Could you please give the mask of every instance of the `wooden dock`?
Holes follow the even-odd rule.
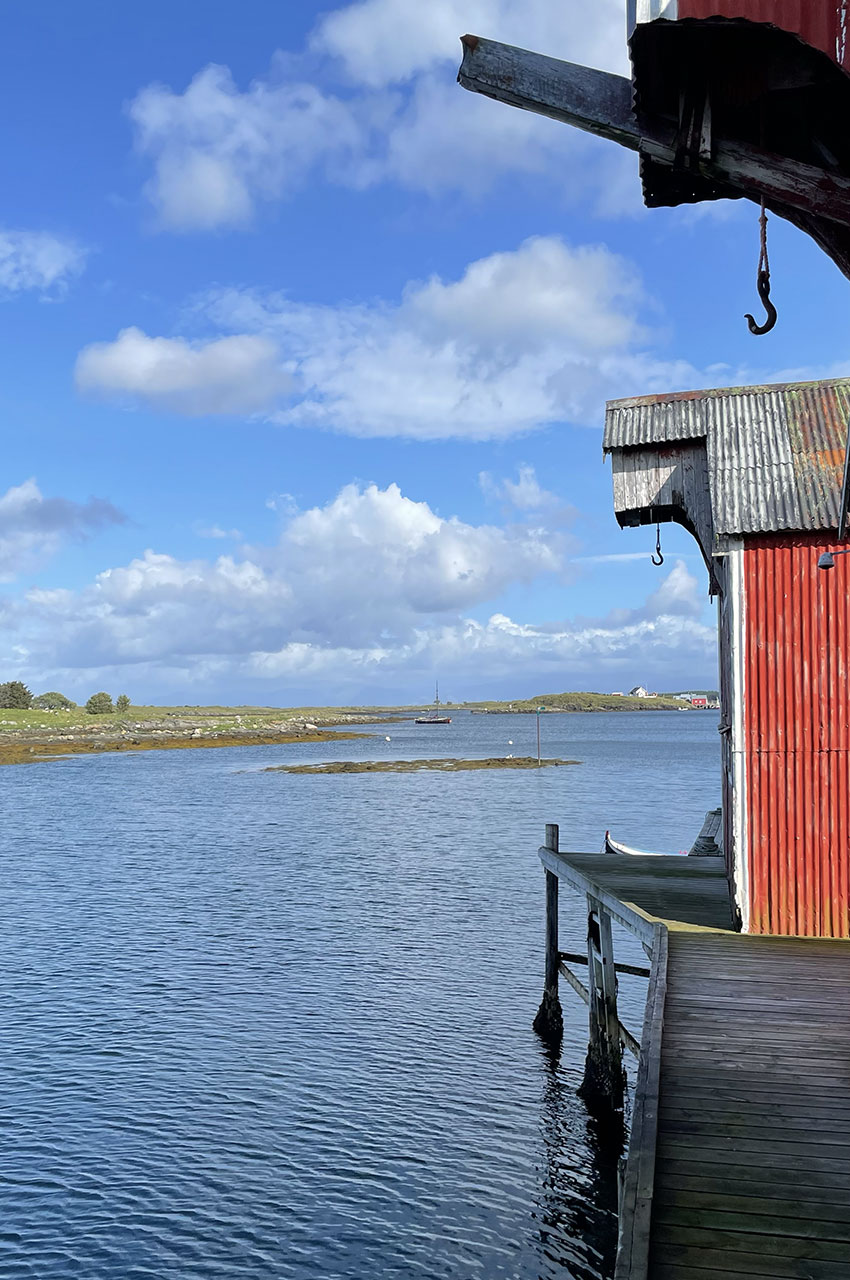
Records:
[[[616,1280],[850,1280],[850,942],[746,935],[735,932],[722,858],[560,854],[549,838],[540,855],[549,875],[588,897],[592,954],[602,971],[613,968],[613,955],[600,952],[598,918],[602,912],[634,932],[653,956],[622,1198]],[[617,1026],[616,1005],[608,1009],[609,1025]],[[593,1012],[594,992],[585,993]]]
[[[713,1280],[761,1276],[835,1280],[850,1278],[850,943],[803,939],[670,932],[660,1060],[657,1142],[647,1275],[659,1280]]]

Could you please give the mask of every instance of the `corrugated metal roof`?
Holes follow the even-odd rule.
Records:
[[[705,438],[714,531],[719,536],[786,530],[836,529],[850,408],[850,377],[826,381],[723,389],[648,396],[608,402],[603,447],[606,453]]]

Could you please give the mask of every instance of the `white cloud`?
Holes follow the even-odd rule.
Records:
[[[673,567],[656,590],[647,600],[646,609],[649,616],[674,615],[698,618],[703,612],[706,590],[696,577],[690,573],[682,559],[678,559]]]
[[[300,182],[318,158],[341,157],[360,146],[360,130],[345,104],[309,84],[257,80],[241,93],[227,68],[212,64],[197,74],[182,95],[159,83],[144,88],[129,106],[139,151],[154,159],[154,174],[145,191],[165,224],[177,230],[243,225],[251,221],[257,200],[278,198]]]
[[[442,519],[426,503],[410,500],[394,484],[385,489],[348,485],[327,505],[290,516],[276,545],[240,548],[239,554],[187,561],[149,550],[126,565],[104,571],[82,592],[33,590],[15,615],[15,624],[27,631],[27,651],[42,670],[100,668],[151,663],[191,667],[196,663],[226,661],[247,669],[261,660],[251,655],[348,649],[362,653],[413,645],[418,630],[441,618],[455,618],[514,585],[561,573],[570,544],[562,534],[520,526],[469,525],[455,518]]]
[[[60,295],[69,282],[81,272],[86,258],[86,251],[71,241],[43,232],[0,229],[0,296],[30,290],[39,292],[46,296]]]
[[[268,509],[279,513],[287,518],[294,516],[298,510],[298,504],[294,496],[287,492],[280,492],[272,495],[266,500],[265,505]]]
[[[447,283],[435,276],[425,284],[409,287],[404,299],[407,314],[420,331],[439,340],[472,340],[492,351],[508,345],[515,351],[536,351],[546,343],[563,343],[588,352],[602,352],[633,343],[642,334],[635,317],[636,304],[642,299],[642,288],[634,266],[601,245],[569,247],[557,237],[537,237],[526,240],[516,251],[494,253],[469,265],[460,280]]]
[[[417,78],[407,93],[399,99],[384,135],[373,138],[360,166],[351,171],[359,177],[360,186],[389,180],[403,187],[436,196],[445,191],[458,191],[477,199],[505,177],[544,179],[551,197],[565,203],[582,201],[607,218],[640,211],[640,190],[632,159],[615,146],[543,117],[461,91],[453,78],[427,73]]]
[[[709,680],[716,660],[714,626],[657,599],[623,618],[583,619],[540,625],[518,622],[497,611],[484,622],[465,616],[464,608],[484,589],[498,590],[510,573],[503,567],[495,571],[486,557],[507,556],[519,573],[547,572],[548,558],[512,544],[508,534],[438,520],[425,504],[409,503],[391,489],[384,491],[345,492],[326,508],[306,514],[263,567],[256,559],[182,562],[150,552],[124,568],[105,572],[85,592],[31,592],[24,610],[5,621],[8,635],[18,634],[17,673],[38,684],[132,684],[166,697],[169,690],[204,690],[211,697],[242,695],[261,702],[289,697],[298,701],[344,702],[416,696],[435,669],[451,673],[453,696],[474,697],[498,688],[515,696],[520,689],[618,688],[635,674],[655,684]],[[342,552],[338,573],[327,565],[324,593],[298,599],[311,566],[321,562],[329,547]],[[473,559],[485,572],[472,582],[456,569]],[[354,504],[358,516],[350,539],[344,536],[343,519]],[[395,537],[405,528],[404,547],[377,546],[378,537]],[[326,591],[340,588],[341,617],[336,619]],[[390,579],[384,587],[374,577],[388,565]],[[366,532],[366,545],[359,556],[354,547]],[[357,563],[356,580],[347,581]]]
[[[716,663],[716,637],[714,627],[693,620],[665,616],[625,626],[565,622],[554,628],[519,623],[502,614],[493,614],[486,622],[464,619],[419,631],[408,643],[398,646],[379,644],[366,648],[328,647],[290,643],[277,650],[252,652],[241,671],[242,679],[291,682],[300,689],[311,680],[315,689],[335,688],[359,698],[391,687],[406,689],[409,699],[428,684],[433,671],[450,672],[452,692],[473,698],[496,688],[516,696],[529,686],[554,692],[576,687],[612,688],[623,684],[623,677],[638,671],[653,683],[663,684],[673,672],[713,674]]]
[[[114,342],[94,343],[83,349],[76,362],[75,381],[80,391],[129,397],[135,401],[145,401],[158,408],[191,415],[210,414],[251,414],[270,407],[290,381],[279,366],[275,344],[263,336],[239,335],[193,344],[179,338],[150,337],[136,327],[123,329]]]
[[[548,522],[570,520],[578,515],[576,508],[561,501],[557,495],[543,488],[539,483],[534,466],[522,462],[518,468],[516,481],[506,477],[498,480],[488,471],[479,472],[479,485],[483,494],[488,500],[501,502],[509,509],[514,509],[525,514],[530,519],[544,514]]]
[[[9,488],[0,498],[0,582],[9,582],[22,573],[36,569],[68,540],[83,538],[107,525],[124,522],[125,516],[104,499],[90,498],[84,505],[62,498],[45,498],[33,478],[20,485]]]
[[[637,318],[643,291],[631,265],[602,246],[569,247],[555,237],[528,240],[514,252],[493,254],[472,264],[458,281],[438,279],[408,286],[398,304],[328,307],[297,304],[283,296],[224,290],[204,301],[203,316],[217,326],[273,337],[294,380],[295,392],[273,417],[281,424],[332,429],[360,436],[404,436],[421,439],[496,439],[562,421],[597,424],[605,397],[680,382],[690,367],[645,357],[637,348],[645,334]]]
[[[214,559],[185,560],[150,550],[125,565],[104,571],[82,591],[37,589],[5,604],[0,620],[10,673],[35,684],[82,689],[130,684],[147,694],[196,701],[208,697],[344,701],[386,698],[388,688],[413,698],[435,668],[451,673],[452,685],[470,697],[496,687],[515,694],[519,678],[537,688],[620,687],[636,670],[651,683],[708,679],[714,660],[715,628],[704,621],[697,580],[678,562],[642,606],[606,617],[536,624],[493,612],[486,622],[469,615],[516,585],[544,578],[561,582],[574,543],[562,533],[547,527],[476,525],[438,516],[427,503],[406,498],[396,486],[347,486],[329,503],[288,517],[275,544],[249,547]],[[6,507],[25,507],[28,499],[13,495]]]
[[[633,265],[602,246],[569,246],[556,237],[531,238],[514,251],[494,253],[471,264],[459,279],[410,283],[397,303],[326,306],[298,303],[283,295],[226,289],[208,294],[196,304],[194,322],[236,335],[191,343],[181,338],[150,337],[134,327],[123,331],[115,342],[87,346],[77,361],[78,387],[189,414],[264,412],[281,425],[329,429],[363,437],[397,436],[421,439],[500,439],[559,422],[598,425],[605,398],[712,382],[685,362],[662,359],[644,350],[650,338],[638,315],[647,300]]]
[[[682,558],[678,558],[672,568],[665,571],[658,587],[647,598],[644,604],[637,609],[619,607],[612,610],[605,620],[606,624],[620,628],[643,625],[660,617],[687,620],[696,623],[704,616],[707,596],[707,580],[700,581],[695,575],[691,574]],[[604,557],[600,559],[613,559],[616,557]]]
[[[353,81],[377,88],[402,81],[442,63],[456,65],[460,57],[460,36],[470,33],[563,58],[617,71],[626,70],[625,20],[621,0],[595,0],[591,16],[585,0],[562,0],[556,5],[547,0],[528,0],[520,7],[512,0],[428,0],[363,0],[331,11],[320,21],[311,38],[312,48],[339,58]]]
[[[431,193],[448,188],[480,193],[511,173],[544,175],[572,198],[589,194],[609,214],[640,207],[635,183],[625,190],[617,150],[553,122],[463,92],[454,81],[460,54],[459,36],[472,25],[491,37],[619,70],[627,70],[624,23],[619,0],[598,0],[590,19],[581,0],[533,0],[519,7],[511,0],[428,0],[368,0],[334,10],[320,21],[309,42],[325,77],[341,67],[349,79],[343,93],[333,93],[305,78],[297,56],[276,56],[269,75],[240,90],[227,67],[211,64],[197,73],[183,93],[157,83],[143,89],[129,106],[137,150],[153,163],[153,173],[145,188],[163,226],[179,231],[248,225],[261,205],[288,197],[313,175],[357,189],[388,180]]]
[[[242,535],[241,531],[234,528],[230,529],[226,529],[217,524],[207,525],[197,523],[194,527],[194,532],[200,537],[215,540],[237,540],[241,539]]]

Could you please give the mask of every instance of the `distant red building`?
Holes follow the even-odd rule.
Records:
[[[835,546],[850,397],[850,380],[648,396],[609,403],[603,448],[613,459],[615,512],[621,526],[677,521],[695,536],[709,571],[710,590],[719,600],[723,829],[724,850],[743,929],[754,932],[850,938],[850,555],[836,560],[832,571],[818,572],[818,553]]]

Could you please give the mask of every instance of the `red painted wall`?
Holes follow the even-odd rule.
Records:
[[[822,50],[846,69],[850,69],[850,51],[848,47],[848,26],[850,22],[850,7],[845,0],[678,0],[678,18],[704,18],[713,16],[743,18],[756,22],[768,22],[799,35],[808,43]]]
[[[850,937],[850,594],[850,556],[837,558],[832,571],[817,570],[818,553],[832,544],[822,536],[776,535],[746,540],[744,556],[745,635],[744,749],[746,758],[750,924],[751,932]]]

